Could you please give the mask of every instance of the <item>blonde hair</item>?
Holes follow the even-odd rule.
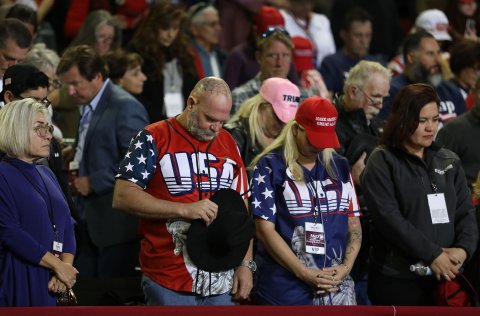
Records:
[[[51,125],[51,120],[50,115],[45,105],[31,98],[30,98],[9,102],[0,111],[0,150],[8,155],[8,156],[17,158],[27,156],[30,151],[30,133],[33,127],[36,113],[42,113]]]
[[[480,201],[480,171],[478,175],[478,176],[474,184],[473,185],[473,195],[474,195],[476,199]]]
[[[383,66],[379,63],[370,61],[362,60],[355,67],[351,68],[345,81],[343,90],[346,95],[349,88],[354,85],[359,87],[362,89],[374,74],[378,74],[384,77],[389,82],[392,76],[391,71]]]
[[[268,146],[258,155],[254,158],[249,167],[252,170],[261,158],[276,149],[283,147],[283,157],[288,169],[296,181],[300,181],[304,180],[304,174],[302,166],[298,161],[300,155],[297,143],[292,129],[300,125],[295,120],[291,120],[282,130],[281,134]],[[329,176],[335,179],[338,179],[338,172],[336,166],[333,162],[333,155],[337,154],[333,148],[326,148],[322,150],[320,159]]]
[[[267,106],[271,106],[271,104],[267,101],[259,94],[246,100],[240,107],[225,126],[225,127],[230,128],[235,128],[241,120],[246,119],[248,120],[248,133],[250,137],[251,143],[253,147],[257,146],[261,148],[265,148],[268,144],[267,140],[264,133],[262,126],[260,114],[260,108]]]

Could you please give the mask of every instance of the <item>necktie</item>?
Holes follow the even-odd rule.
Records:
[[[90,123],[93,112],[93,108],[90,104],[86,104],[83,108],[83,112],[81,117],[80,119],[78,133],[78,139],[75,153],[74,160],[80,162],[82,158],[83,150],[88,127]]]

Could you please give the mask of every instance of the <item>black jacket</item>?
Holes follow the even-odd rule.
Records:
[[[351,111],[346,111],[343,99],[344,94],[337,94],[334,99],[333,103],[337,110],[338,114],[338,120],[336,126],[336,132],[341,146],[337,151],[340,155],[344,156],[348,159],[351,166],[358,160],[363,151],[369,154],[377,144],[383,129],[383,121],[375,118],[369,124],[363,109],[359,109]]]
[[[262,151],[262,148],[253,145],[250,138],[248,119],[243,119],[236,122],[235,126],[223,127],[232,135],[236,142],[240,152],[242,159],[244,163],[247,168],[255,157]]]
[[[448,122],[446,124],[443,128],[439,130],[436,140],[437,144],[442,145],[458,154],[460,158],[469,184],[473,184],[475,181],[480,170],[480,148],[479,144],[480,132],[480,104],[476,104],[471,110]]]
[[[371,268],[389,276],[403,278],[416,278],[409,270],[409,266],[419,261],[429,265],[442,253],[442,247],[459,247],[466,250],[468,257],[472,255],[476,248],[478,236],[474,210],[464,173],[457,155],[446,149],[440,149],[434,144],[425,150],[425,161],[398,148],[377,147],[372,153],[362,176],[361,183],[367,206],[372,219],[372,245],[370,254]],[[440,224],[432,224],[427,195],[434,193],[434,186],[438,187],[436,192],[444,194],[450,223]]]

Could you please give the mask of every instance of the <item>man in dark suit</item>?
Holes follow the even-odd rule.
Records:
[[[67,50],[63,55],[57,69],[57,73],[70,94],[80,107],[81,117],[75,151],[74,160],[78,166],[78,177],[71,182],[71,188],[77,196],[76,200],[84,233],[80,242],[76,266],[83,277],[121,277],[135,274],[134,268],[137,263],[138,251],[137,222],[133,217],[112,209],[112,198],[116,171],[120,161],[126,153],[131,139],[148,124],[148,116],[144,107],[132,96],[111,82],[107,77],[107,67],[101,58],[88,45],[80,45]]]

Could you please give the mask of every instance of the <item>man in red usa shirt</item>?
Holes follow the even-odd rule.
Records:
[[[221,79],[209,76],[199,81],[189,96],[185,110],[178,116],[149,125],[132,140],[129,150],[119,167],[113,202],[115,208],[140,217],[140,230],[141,240],[140,263],[143,274],[142,279],[142,286],[148,305],[233,305],[232,299],[244,299],[248,297],[253,283],[249,264],[242,264],[252,260],[252,242],[243,261],[237,269],[219,272],[208,272],[196,267],[186,251],[186,239],[191,220],[201,219],[208,225],[214,221],[219,207],[209,199],[213,193],[222,188],[232,188],[245,198],[248,186],[245,168],[234,140],[222,126],[229,118],[232,103],[231,92],[226,83]]]

